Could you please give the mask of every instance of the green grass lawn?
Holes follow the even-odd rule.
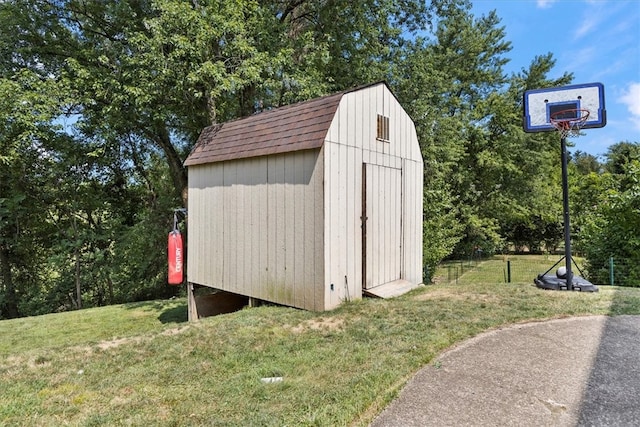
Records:
[[[561,255],[498,255],[478,260],[448,261],[441,264],[436,270],[434,279],[435,283],[445,283],[454,282],[458,284],[464,284],[485,283],[489,284],[502,283],[507,283],[509,278],[511,283],[531,283],[537,275],[545,272],[561,260]],[[572,257],[579,268],[583,267],[584,261],[581,257]],[[573,268],[575,274],[580,274],[580,270],[576,268],[574,263]],[[563,260],[556,268],[565,265]]]
[[[540,291],[530,283],[429,285],[392,300],[367,299],[348,303],[331,312],[315,313],[289,308],[263,306],[187,324],[185,300],[160,301],[116,306],[0,322],[0,426],[111,425],[236,425],[240,426],[329,425],[366,425],[389,403],[412,375],[444,350],[461,341],[492,328],[523,321],[593,314],[640,314],[640,289],[604,287],[596,294]],[[263,383],[264,377],[283,377],[280,383]]]

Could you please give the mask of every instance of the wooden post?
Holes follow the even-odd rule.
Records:
[[[199,319],[198,315],[197,308],[195,300],[194,291],[194,285],[190,282],[186,282],[187,290],[188,315],[189,322],[196,321]]]

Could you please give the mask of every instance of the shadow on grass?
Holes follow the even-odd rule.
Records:
[[[155,311],[160,312],[158,319],[162,324],[173,323],[182,323],[188,321],[187,301],[161,300],[155,301],[148,301],[127,303],[123,305],[125,309],[134,310],[139,309],[137,310]]]
[[[188,317],[187,304],[185,303],[177,306],[165,309],[158,317],[161,323],[165,324],[168,323],[183,323],[188,321]]]

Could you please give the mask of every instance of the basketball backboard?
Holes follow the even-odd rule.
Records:
[[[525,91],[523,100],[524,108],[524,119],[523,124],[525,132],[539,132],[554,131],[558,129],[552,122],[552,118],[566,120],[574,119],[581,122],[580,128],[598,128],[606,126],[606,115],[604,95],[604,86],[600,83],[589,83],[576,85],[539,89]]]

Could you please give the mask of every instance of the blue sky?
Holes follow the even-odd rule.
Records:
[[[621,141],[640,142],[640,0],[472,0],[474,15],[479,16],[495,10],[505,28],[507,40],[512,43],[512,49],[507,56],[511,60],[504,70],[508,73],[517,72],[528,67],[535,56],[551,52],[557,63],[548,77],[559,77],[566,71],[574,74],[573,84],[600,82],[604,85],[607,116],[607,125],[603,128],[584,130],[584,136],[568,138],[576,145],[571,150],[578,150],[598,156],[605,154],[609,146]]]

